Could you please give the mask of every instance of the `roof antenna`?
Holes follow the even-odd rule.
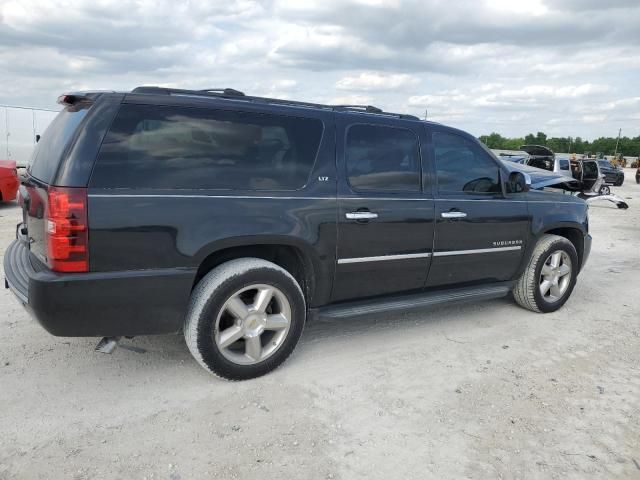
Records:
[[[427,120],[428,112],[427,108],[426,110],[425,108],[425,118],[424,116],[425,121]]]

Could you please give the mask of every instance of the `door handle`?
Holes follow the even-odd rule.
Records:
[[[374,219],[378,218],[378,214],[373,212],[363,211],[357,211],[355,212],[350,212],[345,214],[346,218],[352,220],[367,220]]]
[[[468,215],[464,212],[455,211],[451,211],[449,212],[442,212],[441,215],[442,218],[448,218],[452,219],[459,218],[464,218]]]

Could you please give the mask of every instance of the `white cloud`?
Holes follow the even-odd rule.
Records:
[[[368,105],[373,103],[373,97],[364,95],[348,95],[344,96],[339,96],[333,97],[327,102],[334,105]]]
[[[363,72],[356,76],[347,76],[341,79],[336,82],[336,88],[339,90],[364,91],[375,91],[394,90],[400,88],[416,86],[419,82],[419,79],[413,75],[405,74],[386,74],[378,72]]]
[[[548,13],[549,9],[541,0],[520,0],[516,1],[510,0],[486,0],[485,2],[487,6],[498,14],[506,14],[508,15],[513,14],[533,16],[540,16]]]
[[[0,103],[51,107],[60,92],[79,88],[128,90],[139,85],[165,85],[189,88],[232,87],[254,94],[321,102],[371,104],[393,111],[405,111],[422,117],[426,108],[430,116],[479,135],[496,129],[506,135],[521,135],[546,128],[550,134],[592,137],[611,134],[621,127],[630,135],[639,135],[637,85],[640,78],[640,29],[636,26],[640,11],[638,0],[480,0],[322,0],[188,0],[5,0],[0,6]]]

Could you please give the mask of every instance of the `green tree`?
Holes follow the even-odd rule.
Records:
[[[555,152],[564,153],[573,153],[582,154],[589,152],[594,156],[597,152],[601,152],[605,155],[613,155],[615,150],[617,137],[600,137],[590,142],[579,137],[572,138],[568,137],[554,137],[548,138],[546,134],[542,132],[537,132],[537,134],[530,133],[523,138],[519,137],[511,138],[503,136],[495,131],[490,134],[481,136],[478,138],[490,148],[496,149],[513,150],[519,150],[521,145],[545,145]],[[620,138],[618,145],[618,152],[624,156],[640,156],[640,136],[632,138],[624,136]]]

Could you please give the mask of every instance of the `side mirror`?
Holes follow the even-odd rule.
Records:
[[[531,178],[526,174],[522,172],[516,171],[512,171],[509,175],[507,183],[507,189],[508,193],[519,193],[528,192],[530,188],[531,182]]]

